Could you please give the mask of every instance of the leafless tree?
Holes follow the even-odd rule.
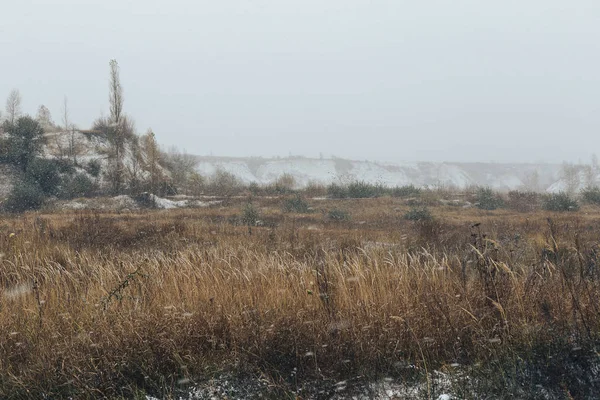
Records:
[[[22,112],[21,107],[21,101],[22,101],[20,93],[17,89],[13,89],[10,93],[7,99],[6,104],[7,121],[12,125],[18,119]]]
[[[46,131],[48,131],[54,128],[54,124],[52,120],[51,114],[48,108],[44,105],[40,105],[37,112],[36,119],[44,129]]]
[[[202,175],[195,171],[189,176],[188,180],[189,194],[194,196],[198,196],[202,194],[207,184],[207,180]]]
[[[117,61],[113,59],[109,64],[110,69],[109,78],[109,91],[110,117],[112,129],[113,162],[112,171],[111,170],[113,191],[117,194],[121,191],[123,170],[124,135],[122,123],[123,118],[123,92],[120,80],[120,69]]]
[[[156,194],[159,184],[162,179],[162,176],[160,168],[160,163],[161,159],[160,155],[160,151],[157,144],[155,134],[150,128],[142,138],[142,142],[144,150],[146,162],[146,169],[149,173],[149,191]]]
[[[596,179],[598,172],[594,167],[593,165],[584,165],[583,170],[584,186],[587,188],[596,187],[597,183]]]
[[[68,135],[68,153],[69,157],[75,165],[77,162],[77,156],[79,152],[80,146],[78,142],[76,133],[75,124],[71,123],[69,117],[68,98],[65,96],[63,100],[63,122],[65,129]]]
[[[189,190],[189,177],[195,172],[195,168],[198,162],[195,156],[188,154],[184,151],[182,152],[173,147],[168,150],[164,156],[164,160],[171,172],[172,183],[181,191],[188,194]]]
[[[114,124],[118,124],[121,122],[121,118],[123,109],[123,93],[122,86],[120,80],[120,69],[117,61],[114,59],[109,62],[110,69],[109,88],[110,116]]]
[[[540,189],[539,177],[539,173],[537,169],[534,170],[530,172],[528,172],[525,176],[524,175],[522,188],[527,191],[538,192]]]
[[[77,163],[77,156],[81,153],[82,147],[78,139],[76,126],[70,120],[70,113],[68,105],[68,98],[64,96],[61,112],[63,131],[56,137],[56,146],[61,157],[66,157],[75,164]],[[66,138],[66,141],[63,139]]]
[[[144,160],[143,153],[139,138],[136,135],[135,139],[130,142],[131,159],[126,168],[127,172],[128,185],[131,193],[135,194],[139,193],[142,187]]]
[[[579,167],[571,163],[564,162],[561,171],[561,177],[565,184],[565,191],[570,194],[574,194],[578,189],[580,185],[580,174],[579,176],[580,169]]]
[[[64,96],[63,101],[62,110],[62,118],[63,128],[65,132],[69,131],[70,127],[70,114],[68,106],[68,100],[67,96]]]

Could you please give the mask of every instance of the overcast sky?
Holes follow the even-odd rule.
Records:
[[[587,161],[592,153],[600,151],[600,2],[596,0],[499,0],[495,1],[469,0],[202,0],[198,1],[106,0],[0,0],[0,97],[3,101],[13,87],[21,91],[24,111],[33,114],[41,103],[47,105],[58,123],[63,96],[68,96],[73,121],[85,129],[102,113],[108,113],[108,63],[112,57],[119,61],[125,97],[124,110],[134,118],[139,132],[151,127],[162,144],[178,146],[190,153],[238,156],[332,155],[357,159],[408,161]]]

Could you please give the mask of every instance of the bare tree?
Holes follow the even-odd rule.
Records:
[[[580,169],[579,167],[575,165],[570,163],[564,162],[561,171],[561,177],[565,184],[565,191],[570,194],[574,194],[578,189],[580,185],[580,177],[579,173]]]
[[[191,173],[188,179],[188,185],[190,194],[194,196],[198,196],[202,194],[205,188],[207,181],[202,175],[195,171]]]
[[[113,191],[118,194],[121,190],[122,183],[123,163],[122,161],[124,148],[124,139],[122,122],[123,102],[123,92],[120,80],[120,69],[117,61],[114,58],[109,64],[110,69],[109,78],[109,92],[110,114],[111,125],[113,130],[112,135],[113,157],[114,155],[113,164],[112,179]]]
[[[7,99],[6,104],[7,121],[11,124],[15,123],[16,119],[18,119],[22,112],[21,107],[21,97],[20,93],[17,89],[13,89],[10,93]]]
[[[531,191],[536,192],[540,191],[539,177],[539,173],[537,169],[527,173],[526,174],[523,179],[523,183],[522,188],[527,191]]]
[[[70,115],[68,105],[68,100],[67,96],[64,96],[63,100],[62,115],[62,121],[64,129],[65,132],[69,131],[70,127],[70,122],[69,117]]]
[[[63,100],[62,115],[62,121],[64,128],[64,132],[67,137],[67,154],[70,160],[75,164],[77,163],[77,155],[79,155],[81,151],[81,146],[79,142],[76,130],[77,130],[76,126],[70,120],[70,113],[68,105],[68,99],[65,95]]]
[[[146,157],[146,169],[149,173],[149,191],[155,194],[162,176],[160,172],[160,151],[157,144],[155,134],[150,128],[142,138],[142,143]]]
[[[195,168],[198,162],[195,156],[186,153],[185,151],[181,152],[175,148],[171,148],[165,155],[165,162],[168,166],[172,176],[172,181],[176,188],[185,193],[188,194],[190,176],[195,172]]]
[[[109,62],[110,70],[109,89],[110,115],[113,123],[118,124],[121,122],[121,119],[123,107],[123,94],[122,87],[120,81],[120,69],[117,61],[114,59]]]
[[[130,192],[134,194],[138,194],[141,189],[142,185],[143,171],[144,163],[144,159],[142,149],[139,138],[135,136],[135,139],[131,141],[130,145],[131,153],[131,159],[126,168],[128,173],[127,175],[128,179],[128,184]]]
[[[592,165],[586,165],[582,167],[584,168],[583,169],[584,187],[588,188],[595,187],[596,185],[596,178],[597,172]]]
[[[51,114],[48,108],[44,105],[40,105],[37,112],[36,119],[40,124],[45,131],[47,131],[53,128],[54,128],[54,124],[52,120]]]

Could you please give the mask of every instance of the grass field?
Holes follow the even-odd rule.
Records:
[[[2,218],[0,236],[0,398],[132,398],[150,394],[167,398],[183,387],[226,371],[259,376],[271,382],[266,397],[294,399],[297,386],[307,382],[331,382],[358,377],[422,381],[424,398],[437,398],[431,375],[438,370],[457,377],[454,389],[459,398],[537,397],[542,389],[555,398],[592,398],[599,389],[597,347],[600,336],[600,209],[588,206],[571,213],[488,211],[448,206],[430,207],[433,218],[411,221],[403,217],[409,209],[402,199],[386,197],[376,199],[308,200],[312,212],[300,214],[282,212],[283,198],[254,198],[255,221],[244,219],[245,199],[229,200],[212,208],[121,213],[67,212],[42,213]]]

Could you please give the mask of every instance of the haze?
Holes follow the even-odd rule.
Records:
[[[533,162],[587,161],[600,145],[600,3],[596,1],[495,1],[306,0],[132,1],[102,0],[17,1],[0,0],[0,105],[13,87],[21,91],[24,111],[33,114],[41,103],[49,107],[58,123],[63,96],[68,96],[72,119],[82,128],[88,128],[96,117],[108,112],[108,61],[118,59],[125,96],[125,111],[134,118],[139,132],[151,127],[163,145],[174,145],[190,153],[228,156],[327,155],[358,159],[385,160]]]

